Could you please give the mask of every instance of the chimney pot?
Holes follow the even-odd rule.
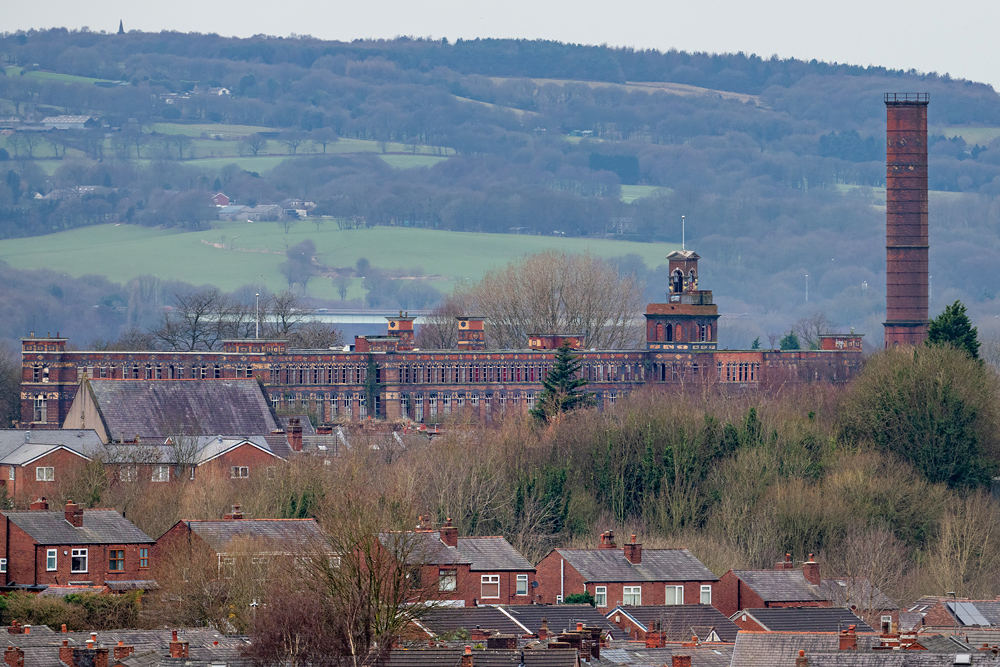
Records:
[[[582,632],[583,628],[583,623],[581,622],[577,622],[577,624],[576,628],[577,632]]]
[[[67,624],[63,623],[61,626],[61,632],[63,633],[67,633],[68,631]]]
[[[177,641],[178,637],[178,633],[177,630],[173,630],[172,633],[172,641]]]
[[[466,655],[470,655],[472,654],[472,650],[471,646],[467,645],[464,648],[464,654]]]

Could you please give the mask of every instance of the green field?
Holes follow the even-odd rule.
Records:
[[[652,196],[658,192],[668,194],[673,190],[664,187],[644,185],[621,185],[621,200],[625,203],[631,203],[638,199]]]
[[[75,275],[98,274],[120,283],[139,275],[154,274],[162,279],[175,279],[197,284],[213,284],[227,291],[262,280],[267,288],[278,291],[286,286],[278,267],[285,258],[286,241],[290,246],[311,238],[318,248],[317,261],[335,267],[353,266],[363,256],[375,266],[384,269],[414,269],[409,273],[426,276],[431,285],[448,292],[459,279],[477,279],[488,269],[525,254],[554,249],[570,252],[589,251],[604,258],[636,252],[650,267],[664,263],[665,254],[675,249],[675,245],[541,236],[486,234],[390,227],[341,231],[333,221],[323,220],[318,230],[313,221],[299,221],[286,235],[278,222],[218,222],[211,230],[196,232],[144,228],[130,225],[102,225],[35,237],[0,241],[0,259],[18,269],[49,268]],[[309,284],[308,295],[330,299],[338,299],[330,279],[318,277]],[[356,280],[347,298],[361,297],[360,283]]]
[[[447,157],[430,155],[410,154],[384,154],[379,157],[393,168],[408,168],[428,166],[432,166],[447,159]]]
[[[930,135],[943,135],[948,138],[959,136],[963,138],[970,146],[975,144],[986,145],[996,138],[1000,138],[1000,127],[945,126],[938,126],[929,128]]]
[[[84,83],[91,84],[108,80],[44,71],[39,71],[35,70],[23,74],[23,78],[66,83]],[[15,66],[5,67],[7,76],[18,76],[22,75],[23,68]]]

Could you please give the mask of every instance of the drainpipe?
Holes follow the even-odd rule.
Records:
[[[564,593],[564,559],[561,558],[560,563],[560,600],[563,601],[565,600]]]

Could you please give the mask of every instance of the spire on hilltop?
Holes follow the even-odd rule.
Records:
[[[126,34],[125,33],[123,26],[123,21],[120,19],[119,29],[117,34],[120,35]]]

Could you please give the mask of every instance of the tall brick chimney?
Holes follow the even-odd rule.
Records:
[[[4,662],[11,667],[24,667],[24,652],[22,649],[9,645],[5,651],[4,658]]]
[[[449,517],[440,529],[440,538],[448,547],[457,547],[457,528],[452,526],[452,519]]]
[[[817,586],[821,584],[821,578],[819,565],[815,561],[812,553],[808,554],[808,560],[803,565],[803,574],[806,580],[810,583]]]
[[[547,618],[542,618],[540,628],[538,632],[538,639],[543,641],[547,639],[549,635],[548,628],[548,623]]]
[[[49,504],[46,497],[41,497],[29,505],[29,509],[32,510],[47,511],[49,508]]]
[[[66,665],[73,665],[73,647],[70,647],[68,640],[63,640],[62,644],[59,648],[59,661]]]
[[[641,543],[636,543],[636,535],[632,534],[631,537],[631,541],[623,546],[624,556],[630,563],[638,565],[642,563],[642,547]]]
[[[123,641],[119,640],[117,645],[113,651],[113,657],[116,662],[124,659],[130,656],[134,653],[134,646],[126,646]]]
[[[691,667],[691,656],[687,655],[672,655],[672,667]]]
[[[178,640],[178,634],[176,629],[172,633],[172,640],[169,645],[169,653],[171,658],[189,658],[189,643],[186,641],[182,641]]]
[[[600,541],[598,547],[600,549],[615,549],[617,548],[616,544],[614,540],[614,536],[613,531],[609,530],[600,535]]]
[[[231,513],[223,514],[223,520],[230,521],[244,520],[244,515],[242,512],[240,503],[235,503],[237,504],[233,504]]]
[[[297,452],[302,450],[302,428],[300,418],[296,417],[290,417],[287,438],[290,449]]]
[[[472,649],[470,645],[466,645],[461,660],[461,667],[473,667],[473,662]]]
[[[930,95],[924,93],[887,93],[884,98],[887,112],[886,231],[886,320],[884,324],[885,347],[922,345],[927,336],[929,299],[928,170],[927,114]]]
[[[66,504],[64,510],[66,521],[75,527],[79,528],[83,526],[83,510],[70,499]]]

